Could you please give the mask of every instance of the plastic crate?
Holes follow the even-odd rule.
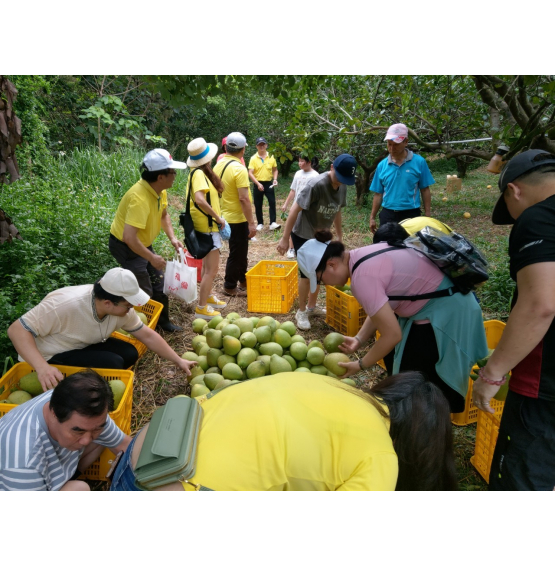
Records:
[[[279,262],[262,260],[246,273],[247,289],[247,311],[258,313],[285,313],[289,312],[298,293],[297,261],[285,261]]]
[[[352,337],[356,335],[362,326],[367,316],[355,297],[347,294],[339,290],[333,286],[326,286],[326,323],[334,329],[344,335]]]
[[[473,380],[469,379],[468,388],[465,403],[465,408],[463,412],[451,414],[452,423],[456,425],[462,426],[477,422],[479,413],[481,413],[472,401],[473,384]],[[484,321],[484,325],[488,347],[493,349],[497,347],[506,324],[497,320]],[[500,415],[504,406],[504,402],[492,399],[489,406],[495,410],[495,415]],[[478,367],[474,366],[472,371],[477,373]]]
[[[480,411],[477,418],[476,438],[474,455],[469,460],[488,484],[490,474],[493,455],[498,437],[501,417],[501,413],[494,415]]]
[[[153,330],[155,330],[158,321],[163,308],[162,304],[151,299],[146,305],[133,308],[139,312],[143,312],[146,316],[148,321],[147,326]],[[144,355],[148,348],[139,340],[132,336],[127,336],[115,331],[111,335],[111,337],[120,340],[131,343],[137,350],[140,358]]]
[[[191,267],[197,268],[197,282],[201,282],[201,276],[203,261],[202,259],[195,259],[185,248],[185,255],[186,261],[188,266]]]
[[[109,415],[115,423],[124,433],[129,434],[131,430],[131,416],[133,396],[133,381],[134,373],[129,370],[101,369],[93,369],[108,381],[118,379],[125,383],[126,387],[118,408]],[[7,398],[12,391],[18,389],[17,384],[23,376],[34,370],[31,365],[21,362],[13,366],[0,380],[0,400]],[[105,449],[98,460],[89,467],[81,477],[93,480],[104,480],[114,456],[110,449]],[[65,377],[83,369],[78,367],[52,365],[60,370]],[[18,406],[11,404],[0,403],[0,418]]]

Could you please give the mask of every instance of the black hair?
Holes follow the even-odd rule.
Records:
[[[234,155],[240,153],[246,147],[238,148],[230,148],[228,147],[226,151],[226,153],[230,155]]]
[[[92,369],[85,369],[71,375],[60,381],[53,391],[49,406],[60,423],[67,421],[73,412],[88,417],[98,417],[106,411],[111,412],[114,406],[114,400],[112,390],[107,381]]]
[[[171,169],[167,168],[162,170],[150,171],[142,164],[141,167],[141,178],[146,181],[150,183],[156,182],[159,175],[168,175]]]
[[[341,258],[345,251],[345,247],[342,242],[336,240],[332,240],[333,236],[331,232],[327,229],[323,229],[315,232],[315,239],[323,243],[329,243],[316,269],[316,272],[321,272],[325,269],[327,261],[332,258]]]
[[[427,380],[421,372],[412,371],[390,376],[371,388],[367,393],[383,401],[388,407],[390,419],[390,434],[398,459],[399,471],[396,490],[433,490],[440,491],[457,489],[457,479],[453,451],[452,427],[450,419],[449,403],[439,388]]]
[[[391,246],[397,246],[404,247],[403,241],[410,235],[407,230],[398,223],[394,222],[388,222],[379,227],[373,237],[373,243],[376,244],[382,242],[386,242]]]
[[[116,296],[104,290],[100,284],[100,279],[94,285],[93,289],[95,297],[101,300],[108,300],[116,305],[126,300],[121,296]]]

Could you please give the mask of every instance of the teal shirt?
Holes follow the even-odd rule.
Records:
[[[472,367],[476,361],[488,355],[488,349],[481,309],[472,292],[466,295],[456,293],[451,296],[443,297],[429,300],[421,310],[411,317],[400,317],[399,322],[402,332],[402,339],[395,349],[395,355],[393,369],[394,374],[399,372],[400,364],[405,346],[412,324],[416,320],[428,319],[433,327],[439,354],[439,359],[435,366],[437,373],[446,384],[466,398],[469,376]],[[453,286],[451,281],[446,275],[437,289],[441,290]]]

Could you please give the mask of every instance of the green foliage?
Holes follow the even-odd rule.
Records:
[[[431,173],[435,176],[453,174],[457,172],[457,165],[455,159],[439,158],[437,159],[431,159],[427,160]],[[480,167],[484,162],[476,161],[468,165],[467,170],[468,171],[474,170]],[[423,154],[423,157],[428,157]]]

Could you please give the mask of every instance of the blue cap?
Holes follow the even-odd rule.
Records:
[[[355,175],[357,163],[354,157],[349,154],[342,154],[336,158],[333,163],[333,167],[337,178],[340,182],[346,185],[355,185]]]

